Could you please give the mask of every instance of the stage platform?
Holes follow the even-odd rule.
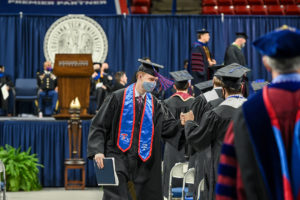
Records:
[[[0,117],[0,146],[8,144],[16,148],[20,147],[22,151],[26,151],[30,147],[32,148],[31,152],[37,154],[40,164],[44,165],[44,168],[40,168],[39,180],[43,187],[64,187],[64,160],[69,157],[67,120],[56,120],[50,117],[39,118],[35,116],[29,115],[28,116],[18,117]],[[91,160],[87,160],[87,142],[90,120],[82,120],[82,157],[87,161],[86,168],[86,186],[97,186],[94,172],[93,163]],[[80,177],[80,172],[70,171],[69,174],[70,179]]]

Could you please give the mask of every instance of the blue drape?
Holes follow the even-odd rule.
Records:
[[[129,78],[133,75],[138,66],[137,59],[146,56],[150,57],[153,61],[163,65],[167,68],[161,73],[168,76],[168,72],[180,69],[183,65],[183,61],[189,57],[190,48],[192,43],[196,40],[196,30],[204,27],[211,32],[211,40],[209,46],[218,63],[222,63],[226,47],[233,42],[236,31],[245,31],[249,36],[249,40],[244,50],[248,65],[252,70],[250,76],[250,80],[261,78],[270,79],[270,76],[262,66],[261,57],[251,44],[256,38],[284,24],[300,28],[300,16],[227,16],[221,17],[222,16],[182,15],[134,15],[128,16],[106,15],[94,15],[89,17],[93,17],[103,28],[108,38],[109,49],[107,59],[112,71],[117,71],[122,70],[126,72]],[[58,19],[62,15],[36,15],[24,14],[22,18],[18,15],[14,15],[0,14],[0,63],[6,65],[6,71],[13,79],[21,77],[29,78],[34,77],[37,71],[42,69],[42,64],[45,59],[43,51],[43,42],[46,31],[54,21]]]
[[[44,168],[40,168],[39,180],[42,185],[48,187],[59,187],[64,186],[64,160],[69,158],[68,132],[67,121],[0,121],[0,146],[8,144],[16,148],[20,147],[22,151],[26,151],[30,147],[32,148],[31,153],[36,153],[40,164],[44,165]],[[92,160],[87,160],[87,140],[90,121],[82,121],[82,157],[87,161],[86,168],[86,186],[96,186],[96,182]],[[80,179],[80,171],[69,171],[69,179]]]

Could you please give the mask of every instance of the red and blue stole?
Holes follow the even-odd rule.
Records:
[[[119,123],[118,138],[117,145],[119,149],[123,152],[127,151],[131,148],[136,120],[135,91],[135,84],[132,84],[124,90],[124,94],[121,111]],[[153,121],[154,107],[153,98],[150,93],[146,93],[144,102],[144,106],[142,112],[140,124],[139,135],[138,154],[141,159],[145,162],[151,157],[153,140],[154,132],[154,125]]]
[[[263,179],[270,199],[287,200],[300,199],[300,172],[299,168],[300,164],[300,113],[299,109],[300,105],[298,107],[298,111],[295,123],[292,148],[291,162],[288,161],[285,148],[280,129],[278,116],[277,116],[268,96],[268,90],[271,89],[273,93],[278,91],[285,92],[287,95],[282,98],[286,98],[295,92],[300,92],[300,82],[291,82],[287,81],[285,82],[273,83],[263,89],[263,91],[249,99],[243,106],[243,111],[254,153]]]

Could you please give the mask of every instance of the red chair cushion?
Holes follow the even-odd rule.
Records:
[[[234,11],[236,15],[250,15],[251,13],[250,6],[248,5],[237,5],[239,6],[234,6]]]

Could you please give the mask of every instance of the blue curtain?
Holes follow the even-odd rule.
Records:
[[[190,48],[192,43],[196,40],[196,30],[200,28],[205,28],[211,32],[211,39],[209,46],[218,63],[223,63],[225,48],[234,41],[235,31],[245,31],[249,36],[249,40],[244,50],[248,65],[252,70],[250,76],[250,80],[261,78],[270,79],[270,76],[262,66],[261,57],[251,44],[256,38],[284,24],[300,28],[300,18],[296,16],[210,16],[195,15],[193,16],[183,15],[133,15],[129,16],[107,15],[95,15],[90,16],[99,23],[105,31],[108,38],[109,49],[107,59],[112,71],[117,71],[121,70],[125,71],[130,79],[139,65],[136,59],[146,56],[150,57],[153,61],[161,64],[167,67],[161,73],[168,76],[168,72],[180,69],[183,65],[183,61],[189,57]],[[24,14],[22,18],[18,15],[14,15],[0,14],[0,63],[6,65],[6,71],[13,79],[22,77],[29,78],[35,77],[37,71],[42,69],[42,64],[45,60],[43,50],[43,42],[46,31],[54,21],[58,19],[62,15],[28,15]]]

